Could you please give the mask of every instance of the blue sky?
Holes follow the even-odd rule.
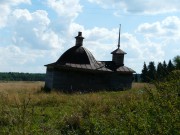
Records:
[[[111,52],[117,48],[118,38],[118,32],[119,24],[121,24],[121,49],[128,53],[125,56],[125,65],[133,69],[138,73],[141,73],[142,67],[144,62],[148,63],[153,60],[156,64],[164,60],[168,61],[176,56],[180,54],[180,2],[177,0],[120,0],[0,0],[0,42],[0,72],[20,72],[45,73],[46,69],[43,65],[56,61],[62,53],[75,44],[75,40],[74,37],[77,36],[78,31],[82,31],[84,38],[85,36],[84,46],[91,51],[97,60],[112,60]]]

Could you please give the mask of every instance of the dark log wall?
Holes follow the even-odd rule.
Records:
[[[55,71],[47,70],[45,86],[51,89],[55,89],[73,91],[84,91],[84,92],[88,91],[107,90],[122,90],[127,88],[131,88],[132,80],[132,74],[128,75],[124,75],[115,73],[101,72],[94,72],[81,71],[65,70]]]
[[[107,75],[101,74],[97,74],[99,75],[90,72],[70,71],[69,72],[65,71],[60,72],[56,71],[55,70],[54,75],[53,88],[58,89],[70,90],[74,91],[87,91],[100,90],[104,90],[110,87],[108,83],[108,79]]]
[[[122,74],[118,73],[120,74],[114,73],[112,73],[111,76],[110,85],[111,83],[111,89],[116,90],[121,90],[128,89],[132,87],[133,75],[134,74]]]
[[[118,65],[124,65],[124,55],[114,54],[113,53],[112,60],[113,61]]]
[[[48,68],[46,72],[45,83],[45,88],[49,88],[52,89],[53,87],[53,71],[49,71]]]

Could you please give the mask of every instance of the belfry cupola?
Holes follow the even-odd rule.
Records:
[[[78,46],[82,46],[83,45],[83,41],[84,37],[82,37],[82,32],[78,32],[78,36],[74,37],[76,38],[76,44],[74,45]]]
[[[84,37],[82,36],[82,32],[78,32],[78,36],[75,37],[76,41],[74,46],[70,48],[62,54],[58,60],[57,59],[56,64],[68,64],[66,63],[71,64],[88,64],[93,65],[97,63],[96,59],[94,57],[89,50],[88,50],[84,47],[83,46],[83,41]]]
[[[112,60],[115,64],[117,67],[124,66],[124,55],[127,53],[125,52],[120,49],[120,38],[121,26],[120,24],[119,33],[118,44],[118,48],[112,52],[111,51],[112,56]]]

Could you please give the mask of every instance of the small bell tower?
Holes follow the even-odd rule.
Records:
[[[76,38],[76,44],[74,45],[78,46],[82,46],[83,45],[83,41],[84,37],[82,37],[82,32],[78,32],[78,36],[74,37]]]
[[[127,53],[125,52],[120,49],[120,37],[121,29],[121,25],[120,23],[119,31],[118,46],[118,48],[112,52],[111,51],[112,56],[112,60],[115,64],[117,67],[123,66],[124,64],[124,55]]]

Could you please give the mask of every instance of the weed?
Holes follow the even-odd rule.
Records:
[[[125,91],[107,92],[106,91],[93,93],[79,94],[78,93],[68,94],[52,91],[48,93],[42,91],[43,83],[25,83],[21,82],[13,83],[2,83],[0,89],[0,134],[17,134],[21,135],[32,134],[71,134],[95,135],[102,134],[100,135],[119,134],[163,134],[179,134],[179,117],[180,111],[179,105],[180,103],[179,98],[180,82],[179,75],[180,77],[179,71],[175,71],[162,82],[156,82],[150,85],[146,84],[133,84],[133,89]]]

